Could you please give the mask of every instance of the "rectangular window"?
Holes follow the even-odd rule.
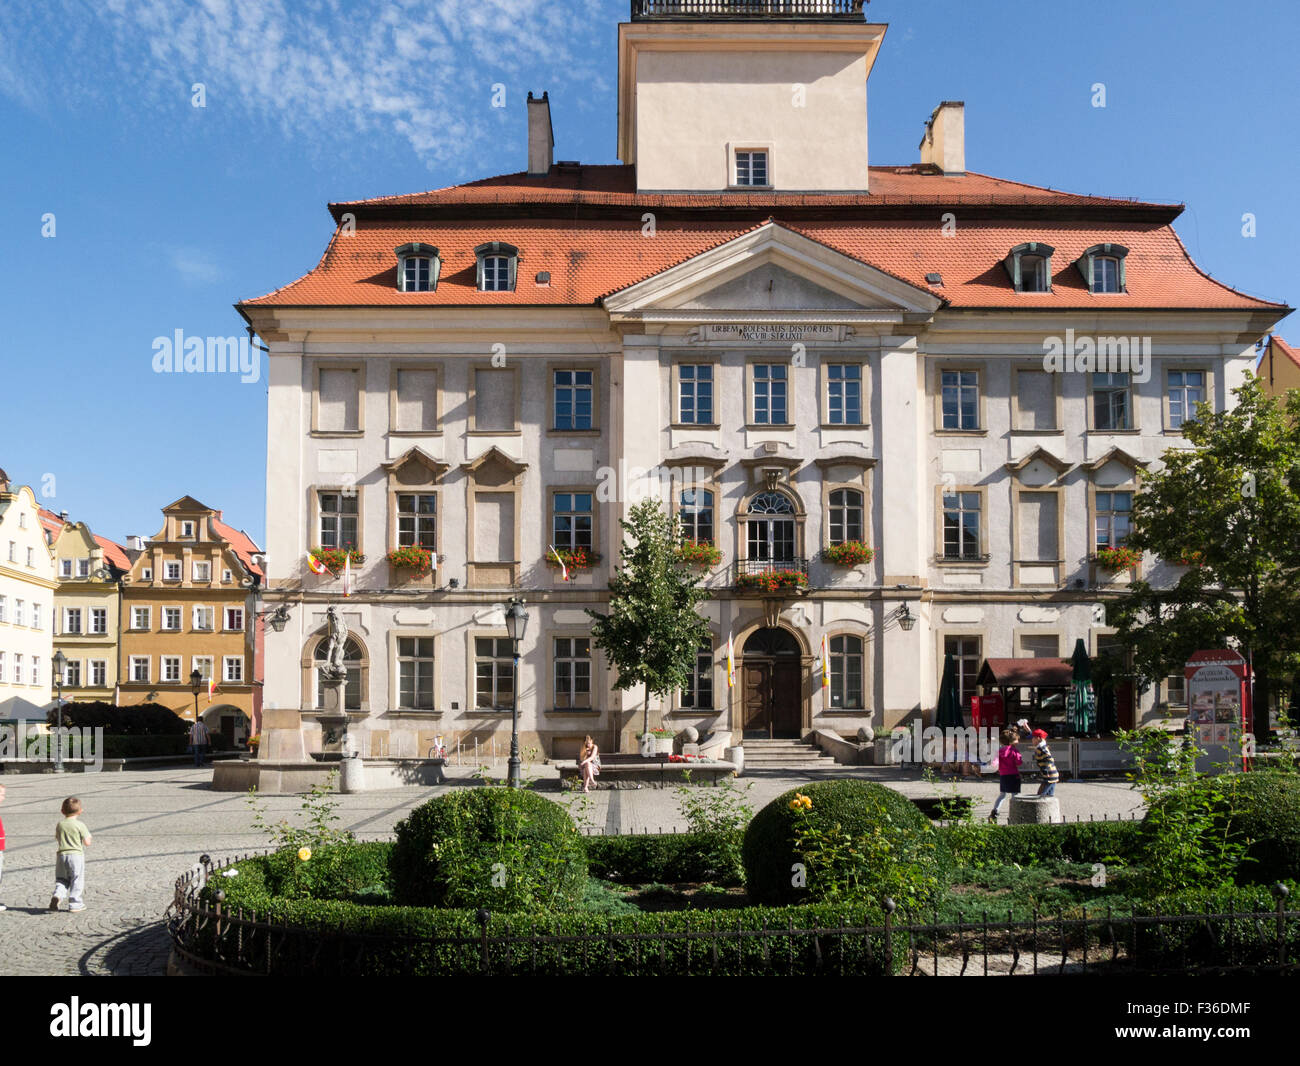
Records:
[[[90,632],[93,634],[105,634],[107,631],[107,609],[103,608],[90,608]]]
[[[203,583],[207,583],[211,581],[211,562],[196,562],[193,563],[193,581]]]
[[[165,631],[180,631],[182,627],[182,609],[178,607],[164,607],[161,611],[161,628]]]
[[[436,549],[436,508],[437,498],[435,494],[404,494],[397,495],[398,547],[419,546],[432,551]]]
[[[0,682],[5,682],[5,653],[0,650]]]
[[[81,669],[82,665],[80,661],[76,660],[69,660],[65,662],[64,679],[64,684],[66,687],[73,688],[81,687],[82,682]]]
[[[679,515],[684,540],[712,544],[714,537],[714,493],[697,488],[682,490],[679,500]]]
[[[34,551],[32,547],[26,547],[26,565],[29,567],[34,567]]]
[[[358,513],[358,496],[354,493],[332,492],[320,492],[319,496],[320,518],[320,546],[324,548],[336,548],[355,547],[357,543]]]
[[[8,545],[8,561],[12,562],[16,562],[16,553],[17,547],[15,541],[11,540]]]
[[[213,608],[209,606],[198,605],[193,608],[193,629],[196,631],[210,631],[213,629],[214,615]]]
[[[1058,497],[1055,493],[1034,493],[1022,492],[1019,496],[1019,553],[1021,562],[1057,562],[1059,554]]]
[[[433,678],[434,674],[434,641],[432,637],[398,637],[399,705],[403,709],[434,710]]]
[[[89,665],[90,685],[96,688],[101,688],[106,686],[106,668],[107,664],[105,660],[92,660]]]
[[[17,626],[25,626],[25,601],[21,599],[15,599],[15,611],[14,624]]]
[[[1093,377],[1093,395],[1094,429],[1100,431],[1128,430],[1133,428],[1132,422],[1129,373],[1096,373]]]
[[[950,431],[974,431],[979,429],[979,371],[942,371],[941,376],[941,395],[942,429]]]
[[[195,524],[191,521],[182,521],[181,526],[181,539],[193,539],[195,535]]]
[[[556,370],[554,374],[554,430],[590,430],[593,426],[593,392],[594,372],[589,370]]]
[[[150,617],[151,609],[148,607],[133,607],[131,615],[131,628],[136,631],[147,630],[151,629],[151,621]]]
[[[192,659],[192,670],[198,671],[205,686],[208,680],[213,677],[213,658],[209,656],[194,656]]]
[[[182,575],[181,562],[166,562],[164,565],[164,580],[171,582],[180,581]]]
[[[945,636],[944,641],[945,656],[952,655],[955,661],[958,687],[959,704],[964,713],[969,711],[971,697],[976,694],[976,680],[982,662],[981,647],[981,638],[977,636]]]
[[[769,185],[768,174],[768,155],[767,151],[745,150],[735,152],[736,164],[736,185],[750,187],[757,186],[761,187]]]
[[[1166,678],[1166,702],[1173,706],[1187,706],[1187,700],[1186,679],[1184,674],[1175,674]]]
[[[486,256],[483,260],[483,291],[510,291],[510,258],[506,256]]]
[[[67,635],[79,635],[82,631],[82,612],[80,608],[65,608],[64,615],[64,633]]]
[[[90,571],[90,559],[77,559],[77,578],[85,578],[89,577]]]
[[[1206,400],[1206,373],[1201,371],[1170,370],[1168,374],[1169,425],[1171,429],[1180,430],[1184,423],[1195,418],[1197,405]]]
[[[591,493],[557,493],[552,497],[554,505],[552,543],[557,550],[592,549],[593,523],[592,511],[593,497]]]
[[[233,575],[231,569],[222,569],[222,583],[230,583],[233,579]]]
[[[14,653],[14,683],[20,685],[23,683],[24,656],[20,653]]]
[[[591,705],[591,665],[590,640],[586,638],[554,638],[555,709],[589,709]]]
[[[787,411],[788,385],[788,367],[784,364],[753,364],[753,402],[754,424],[763,425],[788,425]]]
[[[33,603],[32,608],[32,628],[39,630],[42,629],[41,605],[38,603]]]
[[[142,581],[151,582],[153,579],[153,575],[152,568],[144,567],[141,572],[141,577]]]
[[[836,708],[862,709],[864,705],[863,698],[863,643],[860,638],[851,636],[835,636],[829,642],[830,678],[830,706]]]
[[[511,710],[513,695],[513,660],[512,643],[509,638],[475,638],[476,705],[477,709]]]
[[[1015,429],[1023,431],[1053,431],[1058,428],[1054,382],[1048,372],[1039,370],[1018,370],[1016,374],[1017,400]]]
[[[829,498],[828,530],[830,544],[836,545],[851,541],[864,541],[864,497],[860,491],[843,489],[831,492]]]
[[[944,559],[978,560],[981,556],[981,495],[977,492],[957,492],[943,495],[943,555]]]
[[[41,683],[40,664],[40,657],[33,655],[31,666],[31,684],[38,687]]]
[[[681,690],[681,707],[699,710],[713,710],[713,655],[711,643],[705,640],[697,650],[694,666],[686,687]]]
[[[161,680],[165,683],[179,683],[181,679],[181,658],[177,656],[162,656],[161,661]]]
[[[1059,638],[1055,635],[1022,635],[1020,639],[1020,657],[1038,659],[1056,659],[1060,657]]]
[[[516,386],[517,378],[514,370],[481,368],[474,371],[473,429],[479,432],[510,432],[517,428],[516,418],[517,408]]]
[[[227,607],[224,611],[224,630],[228,632],[242,632],[244,629],[244,609],[241,607]]]
[[[828,401],[828,423],[834,425],[862,425],[862,367],[856,364],[832,364],[827,367]]]
[[[0,596],[0,623],[6,622],[7,604],[7,597],[3,596]]]
[[[679,423],[709,425],[713,424],[713,374],[714,368],[712,364],[680,364],[678,368],[679,386]]]
[[[146,657],[131,656],[130,661],[131,680],[138,683],[142,682],[147,684],[150,680],[150,659]]]
[[[403,258],[402,264],[403,274],[403,291],[410,292],[423,292],[432,291],[431,278],[431,257],[408,256]]]
[[[225,682],[232,683],[242,683],[244,661],[241,656],[224,656],[223,661],[223,670],[222,677]]]
[[[398,432],[437,432],[437,371],[430,369],[397,370],[396,377],[396,390],[393,429]]]
[[[322,368],[319,372],[319,386],[316,429],[321,432],[358,432],[360,428],[359,417],[359,372],[355,369],[330,369]]]
[[[60,578],[70,579],[73,575],[73,560],[69,559],[60,560]]]
[[[1133,492],[1097,492],[1096,497],[1095,534],[1095,549],[1119,548],[1124,545],[1131,531],[1131,516]]]

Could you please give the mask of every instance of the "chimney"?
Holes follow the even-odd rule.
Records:
[[[144,551],[144,540],[142,536],[134,535],[130,535],[126,539],[128,549],[135,551]]]
[[[926,124],[925,134],[920,144],[922,164],[933,164],[946,174],[965,174],[964,127],[964,101],[943,101],[933,112]]]
[[[65,510],[59,512],[59,517],[62,522],[66,524],[68,517],[68,512]]]
[[[554,141],[548,90],[540,99],[536,99],[530,91],[528,97],[528,176],[545,176],[549,174],[553,161]]]

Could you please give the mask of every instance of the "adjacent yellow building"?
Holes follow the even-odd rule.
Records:
[[[1263,352],[1257,371],[1266,393],[1281,398],[1291,389],[1300,389],[1300,350],[1285,341],[1275,334],[1270,336]]]

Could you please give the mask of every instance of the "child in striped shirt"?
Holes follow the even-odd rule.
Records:
[[[1047,733],[1041,729],[1033,730],[1033,736],[1035,740],[1034,756],[1040,776],[1040,786],[1037,794],[1041,796],[1052,796],[1059,781],[1059,773],[1052,754],[1047,744]]]

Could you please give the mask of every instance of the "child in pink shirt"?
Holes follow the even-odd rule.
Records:
[[[1008,796],[1019,794],[1021,789],[1020,768],[1022,757],[1016,746],[1019,735],[1017,730],[1004,729],[1000,735],[1003,746],[998,751],[998,766],[1000,790],[989,817],[989,821],[996,823],[1000,806]]]

